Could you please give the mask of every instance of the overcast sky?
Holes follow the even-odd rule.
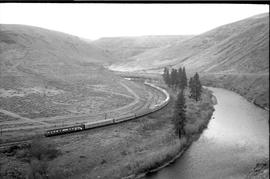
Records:
[[[0,23],[5,24],[23,24],[37,26],[55,30],[94,40],[101,37],[126,36],[157,35],[176,35],[199,34],[221,25],[243,19],[261,13],[269,12],[269,5],[241,4],[88,4],[66,4],[44,3],[40,4],[0,3]]]

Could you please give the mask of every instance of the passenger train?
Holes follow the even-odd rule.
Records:
[[[159,90],[166,95],[166,99],[161,103],[155,105],[153,109],[149,109],[141,112],[135,113],[129,114],[131,115],[121,116],[117,118],[111,118],[97,121],[86,123],[84,123],[77,125],[66,127],[48,130],[45,132],[45,136],[47,137],[64,134],[81,131],[99,127],[115,124],[134,119],[144,116],[157,111],[161,109],[167,105],[169,103],[170,97],[167,91],[150,83],[145,82],[145,85],[147,85],[154,88]]]

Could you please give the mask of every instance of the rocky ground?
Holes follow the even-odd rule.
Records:
[[[257,163],[257,164],[250,172],[247,177],[247,179],[265,179],[269,178],[269,160],[264,160],[266,161],[263,161],[259,163]]]

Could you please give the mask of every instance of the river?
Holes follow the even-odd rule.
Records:
[[[187,151],[177,160],[174,163],[158,172],[146,177],[148,179],[210,179],[233,178],[244,178],[251,169],[259,162],[263,159],[267,158],[269,154],[269,128],[268,124],[269,112],[257,107],[249,102],[239,95],[233,92],[224,89],[208,87],[216,97],[218,102],[215,106],[215,111],[209,124],[207,129],[203,133],[199,139],[193,143]]]

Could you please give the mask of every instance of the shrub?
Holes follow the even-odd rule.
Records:
[[[43,159],[47,160],[51,160],[57,157],[60,153],[60,151],[56,149],[56,148],[53,144],[49,144],[44,140],[42,140],[38,138],[32,141],[29,151],[31,156],[39,160],[43,160]]]
[[[59,169],[55,169],[51,170],[48,174],[48,179],[65,179],[66,178],[63,171]]]
[[[46,161],[41,161],[36,159],[32,159],[29,166],[28,177],[30,179],[41,179],[48,178],[47,175],[48,165]]]
[[[9,179],[10,178],[23,179],[24,177],[22,173],[22,172],[18,166],[13,166],[12,168],[8,168],[4,173],[2,176],[0,173],[0,179],[1,177]]]
[[[24,159],[25,158],[29,158],[29,153],[28,149],[24,148],[20,150],[17,150],[16,153],[16,157],[19,158]]]

